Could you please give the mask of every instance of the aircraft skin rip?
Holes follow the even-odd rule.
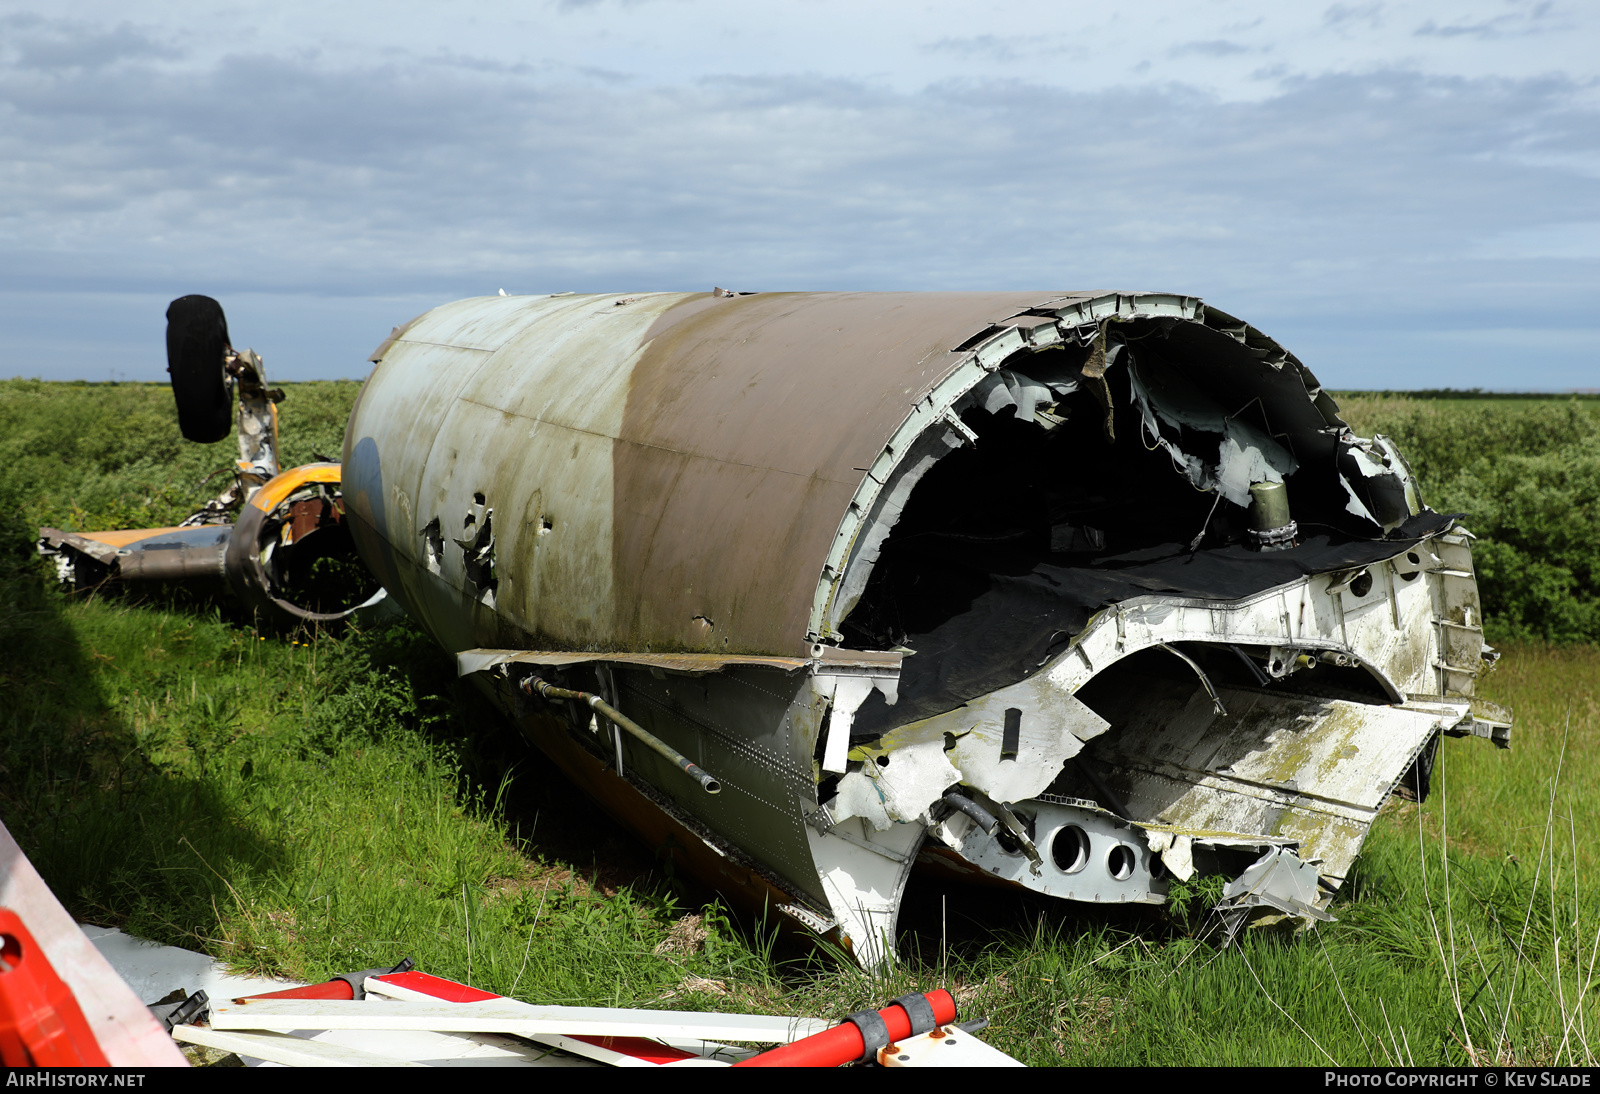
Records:
[[[1231,934],[1260,917],[1323,918],[1385,799],[1425,797],[1441,736],[1480,736],[1507,746],[1511,717],[1474,696],[1475,681],[1497,656],[1484,642],[1469,531],[1425,505],[1409,465],[1390,439],[1356,437],[1311,371],[1273,338],[1192,296],[1158,292],[740,293],[498,295],[447,303],[397,328],[380,345],[347,427],[341,462],[282,484],[275,463],[277,417],[258,357],[227,346],[220,308],[174,302],[174,377],[200,377],[187,411],[199,430],[215,428],[221,378],[240,392],[241,462],[235,491],[196,516],[200,527],[241,512],[217,542],[178,545],[231,579],[253,611],[284,614],[403,608],[549,757],[550,769],[739,904],[776,907],[872,966],[890,961],[904,885],[914,866],[1086,903],[1164,903],[1172,878],[1223,875]],[[362,561],[374,582],[331,605],[293,600],[295,538],[313,530]],[[136,545],[45,530],[42,545],[72,581],[117,569]]]
[[[784,906],[871,964],[889,959],[903,883],[915,862],[1080,901],[1161,903],[1171,877],[1210,872],[1237,878],[1265,858],[1314,864],[1320,883],[1305,915],[1323,914],[1382,801],[1395,791],[1423,795],[1439,734],[1504,736],[1509,718],[1473,705],[1472,684],[1487,662],[1467,531],[1423,506],[1409,467],[1386,438],[1356,438],[1305,365],[1266,335],[1188,295],[1096,292],[669,294],[494,297],[457,301],[419,317],[383,344],[346,434],[345,489],[356,547],[398,600],[564,771],[615,814],[731,893]],[[457,550],[430,568],[421,529],[477,503],[495,511],[494,604],[481,602]],[[517,687],[531,673],[603,701],[713,775],[722,792],[707,796],[631,736],[615,734],[578,701],[532,702]],[[1302,896],[1261,891],[1268,913]]]

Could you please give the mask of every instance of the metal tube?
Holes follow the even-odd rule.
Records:
[[[986,834],[993,835],[995,828],[999,825],[999,821],[980,805],[964,795],[952,790],[943,795],[942,800],[952,808],[966,815],[976,823]]]
[[[1036,876],[1040,876],[1042,865],[1042,858],[1027,832],[1025,827],[1012,811],[1008,803],[998,802],[1001,822],[1018,842],[1029,861],[1031,872]]]
[[[144,580],[170,582],[190,580],[195,578],[222,580],[224,576],[224,559],[227,543],[221,542],[199,546],[167,544],[147,549],[136,544],[117,552],[117,576],[124,581]]]
[[[1206,674],[1192,658],[1167,643],[1156,643],[1157,647],[1170,653],[1182,660],[1196,673],[1204,689],[1212,701],[1216,712],[1220,716],[1227,716],[1227,711],[1214,687]]]
[[[838,1067],[862,1059],[868,1054],[868,1045],[859,1025],[848,1020],[835,1027],[735,1063],[735,1067]],[[877,1012],[891,1044],[914,1035],[911,1014],[898,1002]],[[954,998],[943,988],[925,994],[938,1028],[952,1023],[958,1015]]]
[[[596,694],[553,686],[534,675],[521,682],[522,689],[529,694],[536,693],[546,699],[555,698],[580,700],[597,712],[668,760],[695,781],[709,794],[720,794],[720,784],[714,777],[606,702]]]

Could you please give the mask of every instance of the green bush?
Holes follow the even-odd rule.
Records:
[[[1463,514],[1463,523],[1479,538],[1474,548],[1487,629],[1496,641],[1535,639],[1563,643],[1600,641],[1600,409],[1587,402],[1470,402],[1357,396],[1341,401],[1347,422],[1360,434],[1382,433],[1395,439],[1419,476],[1424,499],[1434,510]]]

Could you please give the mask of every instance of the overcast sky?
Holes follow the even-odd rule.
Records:
[[[203,291],[224,303],[236,344],[257,348],[275,379],[358,376],[388,328],[440,302],[493,292],[836,289],[1147,288],[1195,294],[1278,337],[1332,387],[1600,388],[1600,4],[1512,0],[1307,5],[1234,0],[960,3],[885,0],[559,0],[501,4],[367,3],[29,3],[0,0],[0,377],[164,379],[163,309],[174,296]]]

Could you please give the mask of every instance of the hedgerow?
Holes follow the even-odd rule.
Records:
[[[1463,524],[1479,538],[1473,547],[1488,634],[1497,641],[1536,639],[1560,643],[1600,641],[1600,405],[1588,400],[1496,403],[1358,396],[1340,401],[1346,420],[1361,434],[1383,433],[1397,441],[1420,480],[1424,500],[1437,511],[1462,514]]]

